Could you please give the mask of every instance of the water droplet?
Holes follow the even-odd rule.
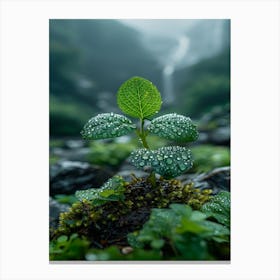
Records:
[[[143,161],[139,163],[139,164],[142,168],[145,164]]]
[[[179,169],[182,171],[186,169],[186,167],[184,163],[180,163],[179,165]]]
[[[166,162],[168,163],[166,164],[172,164],[173,160],[172,162],[172,159],[168,158]]]

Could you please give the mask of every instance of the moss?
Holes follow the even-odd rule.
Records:
[[[59,158],[59,157],[52,155],[50,155],[49,160],[49,164],[52,165],[56,164],[58,162]]]
[[[217,146],[211,145],[199,145],[197,146],[192,148],[192,152],[194,160],[194,165],[192,169],[193,172],[207,172],[213,169],[214,168],[224,166],[229,166],[230,164],[230,151],[228,147]]]
[[[201,190],[194,188],[193,184],[184,185],[179,180],[171,180],[157,179],[157,187],[153,188],[146,178],[134,178],[133,181],[126,186],[124,194],[125,196],[125,201],[111,201],[99,206],[94,206],[90,201],[84,200],[73,204],[69,211],[60,215],[59,226],[52,237],[55,238],[61,235],[70,235],[77,232],[80,236],[85,236],[92,242],[91,246],[103,248],[114,244],[127,245],[126,237],[128,233],[132,232],[141,228],[144,223],[148,220],[152,208],[166,208],[172,203],[181,203],[188,204],[195,209],[200,209],[201,206],[211,198],[211,190]]]

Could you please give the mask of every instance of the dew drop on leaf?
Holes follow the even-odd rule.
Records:
[[[179,166],[180,170],[183,170],[181,171],[185,170],[186,166],[184,163],[180,163]]]

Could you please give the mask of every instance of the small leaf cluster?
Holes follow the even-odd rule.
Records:
[[[170,258],[170,255],[177,259],[192,260],[204,260],[215,259],[211,254],[211,250],[210,246],[217,246],[217,242],[229,246],[230,234],[229,226],[226,221],[229,217],[229,206],[228,201],[224,197],[229,197],[228,193],[224,192],[218,195],[216,200],[214,197],[212,202],[207,202],[208,206],[200,211],[194,210],[188,205],[180,204],[171,204],[169,209],[153,209],[150,217],[141,230],[128,235],[128,241],[132,247],[151,250],[151,249],[159,251],[164,258]],[[224,215],[222,222],[212,221],[207,218],[212,217],[216,217],[216,207],[227,209]],[[228,258],[227,253],[224,253],[224,258]]]
[[[230,193],[226,191],[222,191],[217,195],[212,197],[210,201],[206,203],[202,206],[201,211],[202,211],[209,216],[211,216],[218,222],[228,227],[230,227]]]
[[[179,146],[171,147],[166,147],[156,150],[150,150],[146,137],[150,134],[153,134],[171,141],[182,142],[191,142],[197,140],[198,134],[196,127],[192,122],[190,118],[174,113],[164,115],[150,120],[160,110],[162,102],[160,94],[156,87],[149,81],[140,77],[133,77],[122,84],[118,91],[117,98],[117,102],[120,109],[129,116],[140,120],[140,127],[137,127],[130,119],[125,116],[113,113],[108,113],[100,114],[90,119],[85,125],[81,132],[82,137],[89,140],[113,138],[125,135],[135,131],[144,149],[133,152],[130,157],[132,163],[138,168],[147,168],[161,175],[165,178],[172,178],[183,173],[192,167],[193,162],[190,150]],[[166,156],[161,160],[163,154]],[[145,126],[146,121],[150,122]]]
[[[83,237],[79,237],[78,234],[73,234],[69,237],[65,235],[62,235],[55,240],[51,241],[49,246],[50,260],[79,260],[84,259],[84,257],[89,247],[90,243],[87,239]]]
[[[125,189],[124,187],[126,183],[122,177],[118,176],[113,176],[115,177],[110,178],[104,185],[99,188],[93,188],[85,190],[82,190],[76,191],[75,195],[79,201],[87,200],[92,201],[92,203],[96,206],[101,205],[107,202],[108,201],[116,201],[125,199],[123,194]]]

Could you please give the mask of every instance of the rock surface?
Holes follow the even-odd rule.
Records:
[[[211,189],[213,190],[213,194],[217,194],[220,191],[230,191],[230,168],[231,167],[227,166],[226,167],[222,167],[216,168],[211,171],[206,173],[196,174],[186,174],[176,178],[180,180],[185,184],[192,182],[193,182],[195,187],[201,189]]]
[[[69,210],[70,206],[66,205],[67,204],[62,204],[58,202],[52,198],[50,196],[49,201],[49,218],[50,228],[56,228],[58,225],[59,217],[60,213],[65,212]]]
[[[99,187],[114,174],[111,172],[100,167],[92,166],[89,164],[84,162],[70,161],[66,161],[62,160],[55,164],[50,167],[50,195],[53,196],[57,194],[73,194],[77,190],[86,189],[95,187]]]
[[[216,168],[206,173],[196,174],[198,173],[192,174],[190,173],[184,174],[175,178],[181,181],[185,184],[192,182],[194,183],[196,188],[203,189],[212,189],[214,194],[215,194],[222,190],[230,191],[230,166]],[[130,182],[133,178],[132,174],[137,177],[141,178],[149,176],[149,173],[141,170],[138,170],[127,161],[126,161],[121,168],[117,175],[122,176],[124,180]],[[158,178],[160,177],[157,173],[156,176]]]

